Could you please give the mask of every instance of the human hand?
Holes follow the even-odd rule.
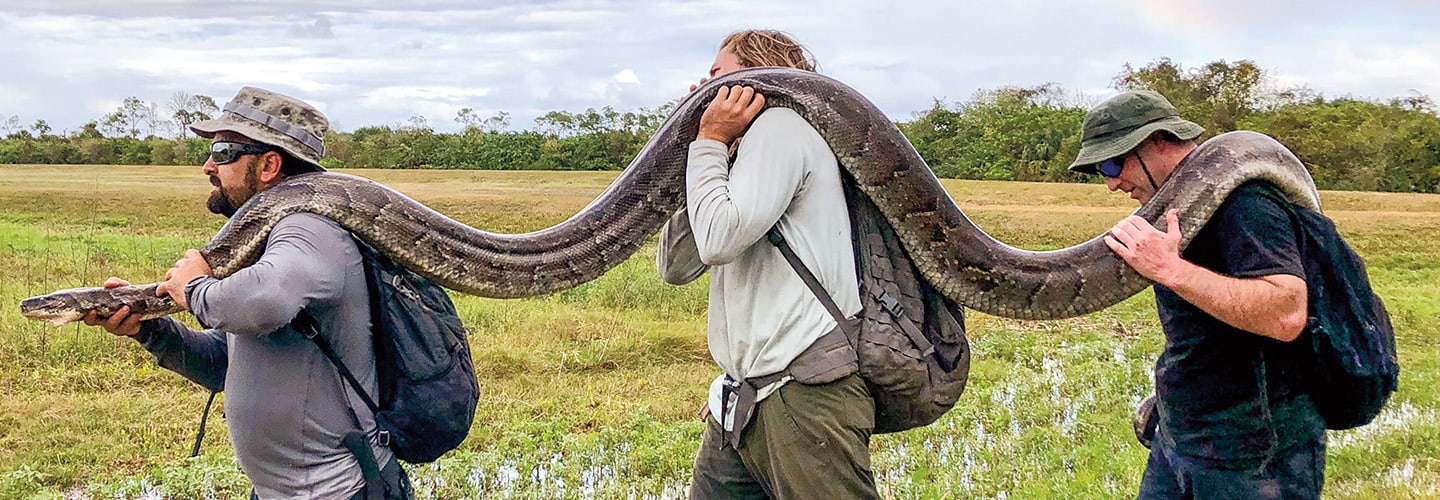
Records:
[[[693,84],[689,86],[689,92],[693,92],[700,86],[707,82],[709,78],[701,78],[697,84]]]
[[[1167,286],[1174,282],[1175,274],[1183,270],[1185,261],[1180,256],[1179,246],[1181,235],[1177,212],[1172,210],[1166,212],[1167,231],[1161,232],[1143,218],[1133,215],[1121,220],[1105,235],[1104,240],[1107,245],[1128,264],[1143,276]]]
[[[728,144],[741,135],[754,119],[764,108],[764,97],[747,86],[722,87],[722,85],[702,116],[696,140],[714,140]]]
[[[82,319],[86,325],[101,327],[113,335],[131,337],[139,333],[140,327],[140,315],[131,315],[129,305],[122,307],[107,318],[103,318],[94,310],[89,311]],[[102,286],[106,288],[112,288],[131,285],[126,281],[117,277],[109,277]]]
[[[212,272],[210,267],[198,250],[189,248],[184,254],[165,275],[165,280],[160,283],[156,291],[157,296],[168,294],[175,303],[188,310],[188,303],[185,296],[185,286],[196,277],[207,276]]]

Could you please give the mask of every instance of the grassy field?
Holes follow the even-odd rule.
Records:
[[[134,342],[81,326],[52,327],[21,318],[14,305],[22,298],[68,287],[96,285],[112,274],[138,282],[156,281],[185,248],[202,246],[223,221],[202,208],[209,186],[196,167],[4,166],[0,168],[0,304],[0,365],[0,498],[247,498],[248,485],[236,466],[223,425],[215,418],[200,457],[187,459],[207,393],[153,363]],[[455,297],[468,328],[484,393],[476,423],[463,447],[435,463],[409,467],[423,498],[682,498],[702,424],[696,419],[708,381],[718,373],[704,342],[705,281],[678,288],[662,284],[654,274],[652,244],[606,276],[573,290],[521,301]],[[1132,409],[1150,389],[1151,366],[1163,342],[1148,291],[1108,310],[1067,321],[1029,322],[972,314],[968,324],[975,353],[971,382],[959,405],[935,426],[874,439],[874,467],[883,492],[893,498],[1110,498],[1134,496],[1146,454],[1128,430]],[[1400,390],[1375,425],[1330,435],[1326,492],[1331,498],[1440,498],[1440,276],[1440,195],[1324,192],[1327,211],[1368,262],[1372,278],[1394,317],[1404,373]],[[613,179],[614,173],[429,171],[360,171],[470,225],[498,232],[524,232],[553,225],[582,208]],[[1056,248],[1085,241],[1133,210],[1129,199],[1092,185],[948,181],[945,186],[971,217],[1002,241],[1029,248]]]

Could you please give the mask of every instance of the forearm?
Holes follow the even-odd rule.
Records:
[[[747,238],[744,231],[745,215],[741,205],[734,199],[727,154],[723,145],[713,141],[698,141],[691,145],[686,179],[688,224],[691,230],[691,240],[695,242],[698,258],[705,265],[720,265],[728,263],[758,238]]]
[[[228,367],[228,347],[224,332],[212,330],[197,332],[189,329],[173,319],[166,317],[142,322],[140,331],[133,338],[152,355],[158,365],[175,372],[196,383],[213,391],[222,391]]]
[[[1249,278],[1236,278],[1222,275],[1183,260],[1168,272],[1155,277],[1156,281],[1172,290],[1182,298],[1223,322],[1236,328],[1270,338],[1288,342],[1298,337],[1306,323],[1308,294],[1303,279],[1289,274],[1278,274]]]

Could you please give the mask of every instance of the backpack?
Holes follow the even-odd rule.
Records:
[[[456,447],[465,439],[472,424],[480,393],[463,325],[450,298],[441,286],[402,267],[357,238],[356,243],[363,259],[369,292],[379,398],[373,399],[338,358],[326,340],[318,334],[312,318],[303,311],[296,321],[297,330],[312,339],[372,412],[380,432],[380,444],[389,446],[399,459],[412,463],[430,462]]]
[[[1305,373],[1306,390],[1329,429],[1340,430],[1366,425],[1374,419],[1397,387],[1399,370],[1393,327],[1381,299],[1372,291],[1363,261],[1341,237],[1332,220],[1317,212],[1291,204],[1272,188],[1263,190],[1266,196],[1276,200],[1293,214],[1298,226],[1309,300],[1307,325],[1297,341],[1314,355],[1313,363]]]
[[[917,270],[892,227],[871,199],[847,178],[843,183],[851,220],[852,239],[862,310],[854,320],[846,320],[827,292],[773,227],[767,236],[839,324],[855,354],[847,360],[865,380],[875,404],[875,434],[897,432],[928,425],[952,408],[967,385],[971,352],[965,334],[963,308],[938,292]],[[829,366],[793,366],[786,371],[826,372]],[[821,361],[832,366],[837,362]]]

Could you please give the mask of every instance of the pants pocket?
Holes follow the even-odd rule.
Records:
[[[800,453],[819,460],[821,465],[830,460],[853,462],[866,471],[871,470],[868,442],[874,427],[874,404],[862,379],[853,374],[832,383],[820,385],[788,385],[771,397],[780,397],[789,423],[794,426],[798,445],[806,447],[810,453]]]

